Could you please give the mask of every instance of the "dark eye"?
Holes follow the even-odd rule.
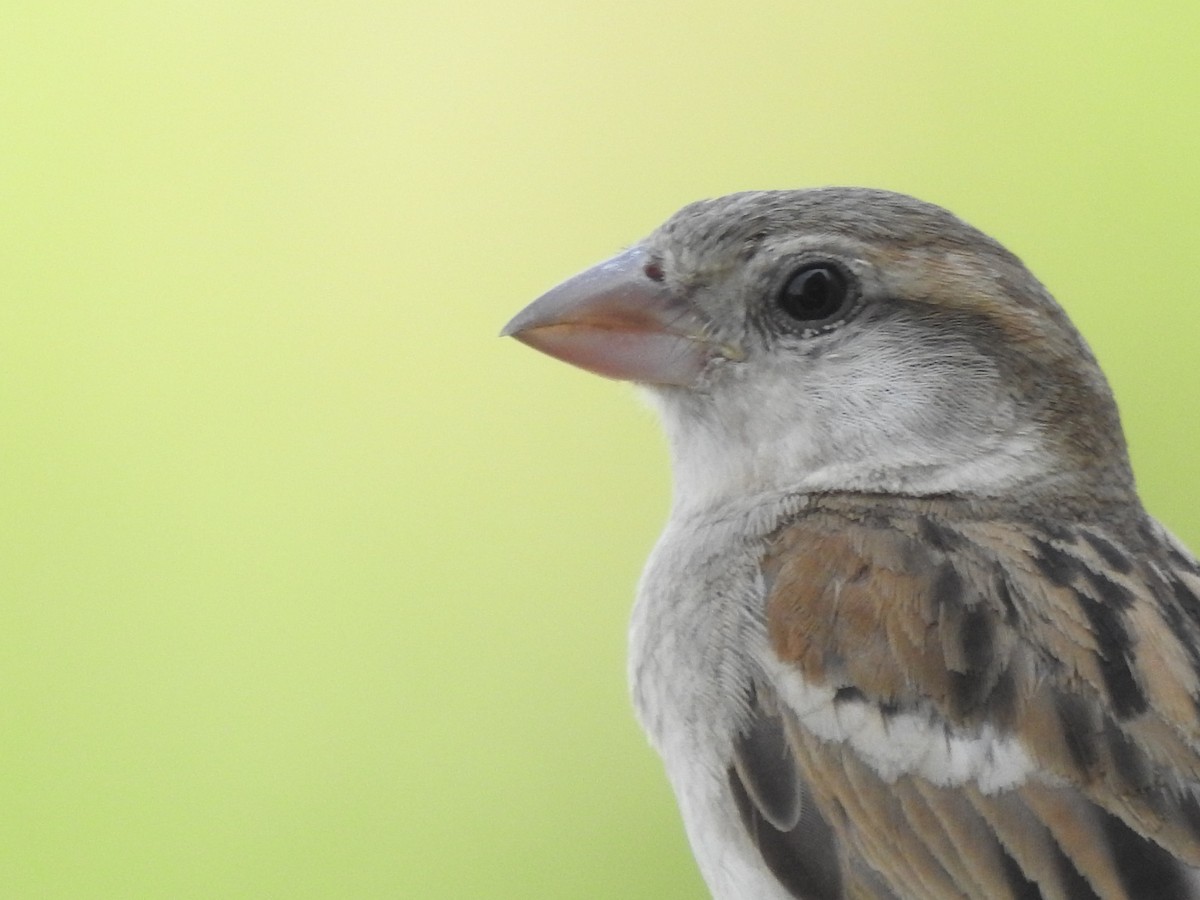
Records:
[[[805,265],[795,271],[784,284],[778,299],[779,307],[793,319],[803,322],[818,322],[834,316],[844,308],[849,298],[849,291],[846,278],[838,268],[828,263],[814,263]]]

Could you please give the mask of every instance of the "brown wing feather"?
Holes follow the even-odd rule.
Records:
[[[844,897],[859,884],[865,897],[889,890],[899,897],[1195,897],[1184,865],[1200,868],[1200,599],[1200,575],[1193,561],[1152,523],[1121,533],[1097,523],[1074,527],[961,516],[950,504],[912,501],[889,509],[817,508],[779,533],[765,562],[768,629],[775,654],[809,685],[828,685],[885,709],[923,710],[950,730],[971,735],[984,725],[1018,739],[1039,770],[1018,788],[985,793],[972,783],[938,786],[909,771],[887,782],[848,746],[815,737],[782,711],[792,765],[836,844]],[[780,818],[760,791],[754,802],[768,820]],[[739,777],[749,785],[757,780],[743,759]]]

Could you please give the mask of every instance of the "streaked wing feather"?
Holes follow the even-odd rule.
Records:
[[[867,883],[901,897],[1200,897],[1191,867],[1200,867],[1200,570],[1182,548],[1150,521],[1133,534],[1096,523],[1072,528],[947,515],[935,503],[915,501],[888,509],[816,509],[780,532],[765,563],[768,626],[780,681],[769,729],[747,735],[733,768],[757,819],[777,833],[794,835],[795,802],[805,790],[821,822],[822,859],[838,859],[840,894]],[[889,722],[927,736],[929,752],[902,754],[903,740],[866,748],[855,724],[870,709],[888,734]],[[826,710],[790,708],[789,689],[799,684],[855,700],[840,711],[835,698]],[[1014,747],[1011,758],[989,748]]]
[[[1047,900],[1084,900],[1096,894],[1050,833],[1045,823],[1030,811],[1017,792],[1009,791],[985,796],[974,786],[966,786],[962,790],[979,812],[1019,869],[1023,879],[1034,886],[1033,890],[1024,887],[1014,892],[1017,897],[1043,897]]]

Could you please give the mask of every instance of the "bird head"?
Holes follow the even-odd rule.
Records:
[[[690,204],[633,247],[555,287],[518,314],[502,331],[550,355],[602,375],[639,383],[661,415],[672,451],[677,503],[709,507],[735,497],[837,491],[979,498],[1129,500],[1134,490],[1115,402],[1093,355],[1058,304],[1017,258],[992,239],[939,207],[903,195],[858,187],[748,192]]]

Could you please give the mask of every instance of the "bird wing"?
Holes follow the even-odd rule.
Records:
[[[1200,570],[1188,553],[1148,518],[1121,539],[1100,523],[1070,526],[937,516],[932,504],[922,511],[883,513],[812,512],[779,532],[763,565],[770,650],[752,700],[753,717],[736,747],[728,776],[744,822],[771,870],[796,897],[1200,898],[1200,801]]]

